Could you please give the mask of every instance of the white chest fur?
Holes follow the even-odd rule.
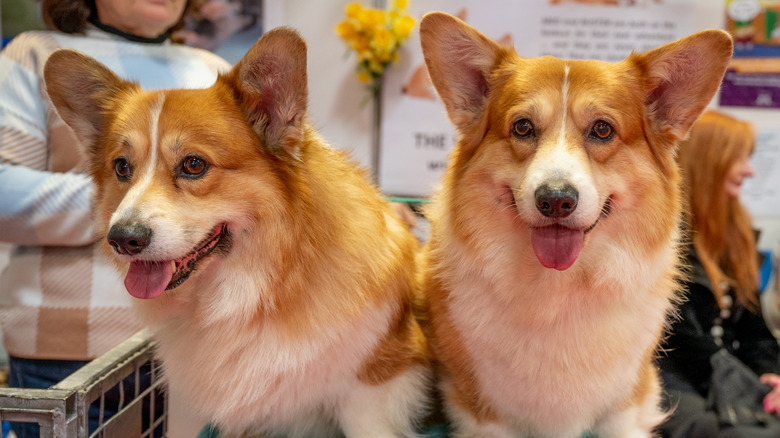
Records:
[[[196,307],[179,315],[157,330],[158,344],[171,391],[177,392],[180,398],[188,401],[189,408],[200,416],[216,423],[234,426],[237,432],[258,424],[278,430],[305,427],[326,428],[344,393],[357,385],[357,374],[361,366],[383,337],[394,312],[393,305],[388,304],[370,309],[350,323],[343,326],[324,327],[320,330],[293,335],[276,324],[271,316],[261,323],[243,325],[244,315],[205,324]],[[235,294],[235,290],[223,291],[218,288],[209,293]],[[251,291],[250,284],[244,284],[245,291]],[[233,281],[229,284],[234,288],[239,282]]]
[[[569,271],[544,270],[536,275],[508,270],[499,263],[490,263],[478,274],[474,271],[460,271],[449,296],[448,306],[451,317],[471,357],[481,393],[499,414],[520,430],[543,431],[549,436],[567,436],[573,431],[587,429],[610,411],[627,402],[649,351],[655,346],[670,306],[672,290],[658,291],[658,287],[669,287],[668,274],[676,261],[672,247],[641,263],[632,256],[616,247],[602,246],[598,271],[590,274],[599,281],[583,281],[575,266]],[[588,255],[577,263],[589,264]]]

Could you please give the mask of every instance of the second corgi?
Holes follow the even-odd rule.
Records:
[[[531,437],[576,438],[589,431],[602,438],[635,438],[652,436],[654,427],[664,418],[654,360],[666,320],[677,298],[681,207],[680,180],[674,158],[675,148],[716,92],[733,51],[729,34],[718,30],[705,31],[615,63],[551,58],[522,58],[456,18],[442,13],[429,13],[421,20],[421,42],[430,77],[460,135],[442,185],[429,212],[433,231],[427,248],[424,289],[430,300],[431,346],[439,365],[447,410],[453,420],[456,437],[503,438]]]

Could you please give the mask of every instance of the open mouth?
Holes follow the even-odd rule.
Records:
[[[603,205],[599,216],[593,224],[584,229],[570,228],[556,223],[551,225],[533,228],[531,234],[531,240],[535,255],[543,266],[562,271],[568,269],[576,260],[583,246],[585,234],[593,230],[598,223],[610,214],[612,207],[612,198],[610,195]]]
[[[165,291],[176,287],[186,281],[195,269],[198,261],[209,255],[212,251],[225,241],[229,234],[226,223],[222,223],[216,226],[210,235],[191,252],[183,257],[178,259],[162,261],[138,260],[132,262],[124,282],[126,288],[131,295],[137,298],[147,299],[156,298]]]

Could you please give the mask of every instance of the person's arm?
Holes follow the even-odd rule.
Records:
[[[60,246],[82,246],[94,241],[92,233],[93,222],[90,211],[91,191],[89,178],[82,174],[49,172],[48,162],[51,158],[50,144],[52,133],[47,130],[50,125],[49,117],[57,117],[49,108],[48,99],[43,91],[43,80],[38,70],[49,52],[40,47],[41,37],[22,34],[14,39],[0,54],[0,112],[0,241],[21,245]],[[57,137],[57,141],[75,141],[69,133],[62,138]]]
[[[27,167],[0,163],[0,241],[22,245],[57,246],[79,246],[91,243],[95,240],[93,234],[93,223],[90,211],[91,197],[91,181],[87,175],[68,173],[56,173],[34,170]]]

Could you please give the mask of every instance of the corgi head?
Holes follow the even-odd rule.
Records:
[[[144,91],[137,84],[122,80],[96,60],[72,50],[59,50],[49,57],[44,72],[49,96],[63,119],[74,131],[91,156],[91,174],[96,186],[95,202],[96,230],[104,239],[104,245],[127,271],[125,286],[137,298],[153,298],[184,283],[197,270],[205,272],[211,264],[230,255],[244,233],[265,214],[282,205],[278,188],[284,185],[284,171],[296,167],[303,136],[307,94],[305,42],[293,30],[281,28],[266,33],[230,72],[221,76],[209,89]]]
[[[536,262],[547,268],[566,270],[575,263],[590,237],[611,228],[610,234],[632,240],[626,244],[651,249],[668,241],[678,222],[680,206],[677,171],[673,159],[677,142],[686,137],[691,126],[716,92],[733,51],[730,35],[718,30],[704,31],[645,53],[634,53],[622,62],[568,61],[550,57],[522,58],[512,49],[500,45],[455,17],[435,12],[424,16],[420,29],[423,53],[432,80],[460,137],[445,179],[443,197],[448,198],[450,224],[464,242],[492,242],[519,241],[532,247]],[[490,226],[492,235],[471,239],[486,232],[479,224],[496,224],[496,220],[505,224],[506,235],[496,235],[496,227]]]

